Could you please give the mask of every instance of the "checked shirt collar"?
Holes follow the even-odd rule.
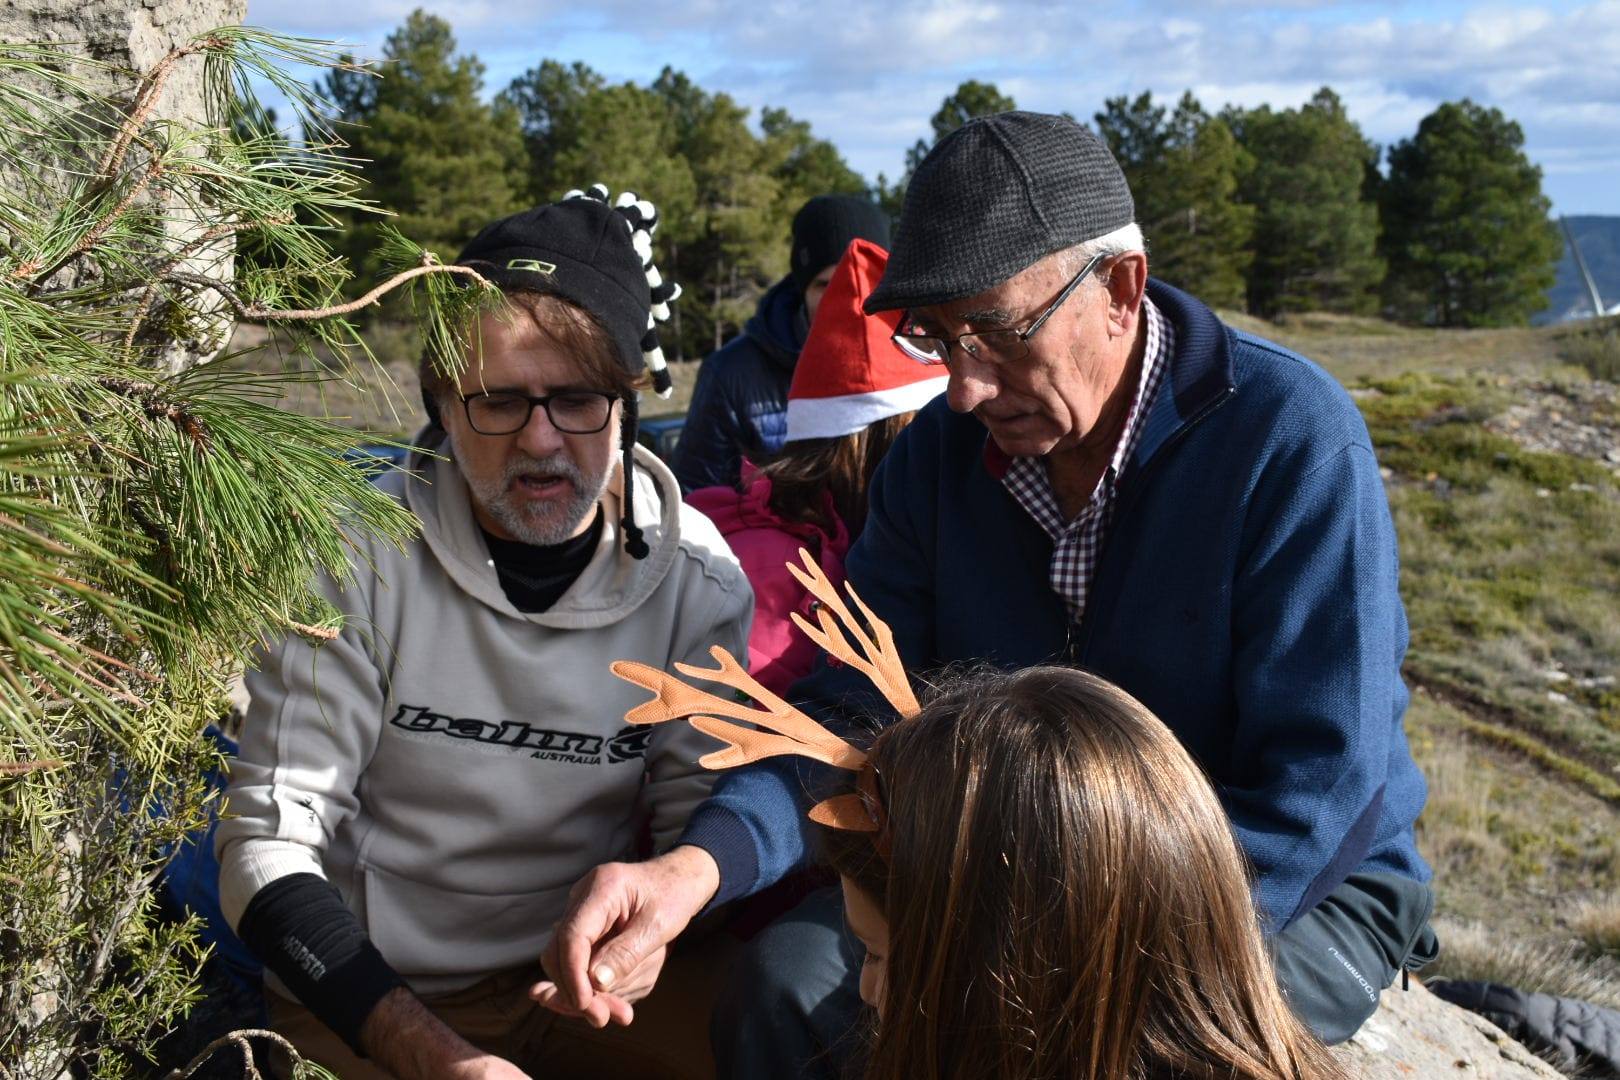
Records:
[[[1140,376],[1121,436],[1109,464],[1084,507],[1072,521],[1065,521],[1042,458],[1018,457],[1009,460],[1001,477],[1003,485],[1051,538],[1054,545],[1049,574],[1050,587],[1066,602],[1072,621],[1078,623],[1084,613],[1099,554],[1115,511],[1117,481],[1141,440],[1144,419],[1164,378],[1175,344],[1174,326],[1145,295],[1142,304],[1147,336]]]

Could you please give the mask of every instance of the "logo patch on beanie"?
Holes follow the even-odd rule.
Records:
[[[530,271],[549,276],[556,272],[556,264],[535,259],[520,258],[509,260],[506,269]]]

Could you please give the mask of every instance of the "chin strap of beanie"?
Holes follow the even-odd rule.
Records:
[[[638,404],[635,391],[622,395],[621,432],[623,460],[623,492],[622,499],[623,515],[620,523],[624,536],[625,551],[636,560],[646,559],[650,551],[641,529],[634,521],[634,487],[633,460],[638,428]]]
[[[669,320],[671,313],[669,305],[681,296],[680,285],[664,280],[653,260],[653,235],[659,224],[658,212],[652,203],[627,190],[610,203],[608,187],[595,183],[589,189],[568,191],[564,199],[586,198],[611,205],[627,228],[632,246],[640,260],[649,288],[651,302],[641,342],[642,359],[652,379],[654,392],[663,400],[672,396],[672,381],[657,333],[657,324]],[[645,559],[650,552],[642,531],[634,522],[634,470],[633,457],[639,428],[639,408],[635,391],[622,395],[621,434],[623,461],[623,516],[621,522],[626,552],[634,559]]]

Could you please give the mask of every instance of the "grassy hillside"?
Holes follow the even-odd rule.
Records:
[[[1436,870],[1440,918],[1448,948],[1439,970],[1577,994],[1620,1006],[1620,686],[1620,414],[1613,383],[1593,382],[1591,372],[1620,369],[1620,320],[1577,327],[1484,331],[1417,330],[1354,317],[1297,316],[1275,325],[1231,314],[1229,321],[1310,355],[1347,385],[1363,410],[1380,456],[1402,548],[1402,586],[1413,630],[1406,673],[1415,690],[1408,726],[1416,754],[1432,785],[1419,843]],[[419,422],[412,343],[402,331],[384,330],[372,342],[394,384],[384,396],[338,381],[300,382],[286,400],[291,407],[347,417],[346,423],[388,434],[410,433]],[[697,365],[677,365],[675,400],[649,404],[648,414],[683,410]],[[229,362],[262,369],[289,364],[313,378],[320,369],[264,350]]]
[[[1435,868],[1439,915],[1447,950],[1436,970],[1453,976],[1491,978],[1620,1005],[1620,687],[1620,411],[1614,383],[1593,382],[1590,368],[1612,372],[1615,326],[1455,332],[1404,329],[1371,320],[1314,316],[1272,325],[1231,318],[1317,359],[1347,385],[1363,410],[1382,464],[1402,550],[1402,589],[1413,632],[1406,673],[1415,690],[1407,728],[1432,790],[1420,827],[1420,847]]]

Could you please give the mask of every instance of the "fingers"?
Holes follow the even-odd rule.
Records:
[[[629,974],[618,978],[612,992],[613,996],[625,1002],[634,1003],[646,997],[654,988],[661,971],[668,950],[661,946]],[[599,989],[598,994],[605,992]]]
[[[644,907],[637,910],[619,931],[597,946],[589,961],[589,974],[596,990],[611,991],[623,995],[635,988],[636,978],[649,964],[653,969],[653,980],[661,967],[663,955],[668,938],[663,932],[662,923],[651,909]],[[652,987],[650,979],[643,994]]]
[[[590,1003],[585,1008],[576,1008],[570,1005],[561,990],[551,981],[542,981],[531,988],[530,997],[544,1007],[562,1015],[582,1019],[598,1030],[612,1023],[627,1027],[634,1020],[634,1008],[630,1003],[612,993],[598,992],[594,994]]]
[[[580,1018],[599,1028],[611,1022],[627,1027],[634,1019],[633,1004],[651,992],[661,971],[668,950],[660,947],[636,969],[618,981],[618,992],[596,991],[588,1004],[582,1008],[573,1007],[553,980],[543,980],[530,987],[529,996],[542,1006],[560,1014]]]
[[[607,864],[594,870],[579,882],[571,892],[570,904],[542,957],[542,964],[573,1009],[588,1008],[596,988],[588,971],[596,944],[609,934],[633,906],[632,868],[621,864]]]

